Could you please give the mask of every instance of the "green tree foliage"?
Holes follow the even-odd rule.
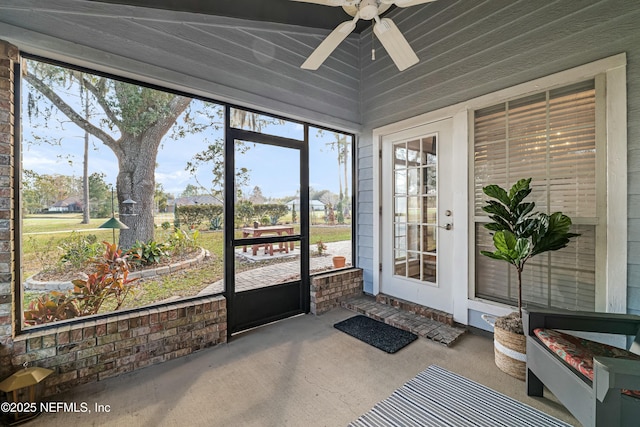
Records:
[[[137,202],[138,215],[121,218],[130,228],[120,232],[120,245],[129,248],[136,240],[147,241],[153,237],[153,216],[155,181],[154,173],[157,150],[163,138],[175,125],[178,118],[182,116],[182,133],[199,131],[199,127],[186,112],[191,102],[189,98],[40,62],[28,60],[24,79],[30,87],[28,94],[28,117],[33,118],[38,117],[47,124],[53,113],[59,111],[78,127],[92,135],[113,151],[118,160],[119,169],[116,185],[118,202],[131,198]],[[87,101],[90,105],[89,109],[97,113],[86,114],[74,97],[80,85],[91,95]]]
[[[217,139],[208,143],[208,145],[206,149],[196,154],[193,158],[187,165],[185,169],[194,176],[201,167],[205,167],[211,170],[213,176],[210,188],[209,193],[218,199],[223,200],[224,194],[224,173],[225,169],[224,150],[224,139]],[[231,116],[230,121],[233,127],[259,132],[268,126],[273,125],[278,125],[284,123],[283,121],[275,118],[246,111],[234,108],[231,111]],[[249,173],[250,171],[246,168],[236,168],[235,175],[236,188],[238,193],[237,196],[242,197],[241,188],[247,186],[250,180]],[[246,153],[254,144],[249,143],[242,141],[235,141],[235,151],[236,155],[241,155]],[[218,126],[223,123],[223,109],[219,109],[219,122],[212,122],[213,126]]]
[[[259,186],[255,186],[252,191],[252,192],[249,197],[249,201],[255,205],[259,205],[265,203],[266,200],[264,196],[260,187]]]
[[[249,200],[244,200],[237,203],[235,207],[235,211],[237,219],[246,227],[250,225],[253,220],[255,213],[253,204]]]
[[[74,177],[58,174],[38,174],[31,170],[23,170],[23,205],[28,213],[36,213],[47,209],[54,204],[71,196],[76,196],[80,194],[81,180]]]
[[[336,158],[338,166],[339,197],[339,201],[346,201],[350,197],[349,186],[350,154],[352,149],[351,146],[352,137],[343,133],[331,132],[332,140],[326,143],[330,150],[336,152]],[[326,134],[324,130],[319,130],[317,136],[321,137]],[[318,196],[316,199],[321,200]]]
[[[203,194],[201,187],[191,184],[187,184],[187,185],[184,190],[181,194],[181,197],[190,197],[197,196]]]
[[[151,241],[154,233],[153,215],[155,204],[155,161],[159,147],[166,135],[175,140],[190,134],[201,133],[207,129],[220,129],[224,124],[224,108],[218,105],[199,101],[193,104],[190,98],[28,59],[23,79],[28,83],[28,117],[46,126],[59,111],[79,128],[96,138],[113,151],[118,161],[118,174],[116,182],[116,190],[118,203],[130,198],[136,201],[136,214],[120,218],[130,229],[120,231],[120,247],[129,248],[137,241]],[[195,175],[198,168],[206,165],[212,172],[214,177],[211,184],[211,193],[222,200],[224,185],[224,141],[220,139],[208,142],[206,135],[202,137],[209,147],[195,156],[185,168]],[[233,126],[260,132],[265,126],[282,122],[273,118],[237,109],[232,109]],[[248,182],[248,170],[242,168],[236,172],[238,189]],[[81,86],[88,96],[84,106],[76,99]],[[241,154],[250,148],[250,144],[238,142],[235,151]],[[50,138],[44,141],[51,144],[61,144],[61,140],[54,140]]]
[[[104,218],[111,215],[111,191],[109,186],[105,181],[105,173],[93,173],[88,177],[89,183],[90,213],[91,218]]]
[[[163,187],[161,183],[156,183],[156,187],[154,195],[154,200],[157,211],[162,213],[167,212],[168,204],[171,195],[165,192]]]

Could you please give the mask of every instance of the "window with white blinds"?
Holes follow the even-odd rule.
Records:
[[[475,253],[475,297],[513,304],[517,299],[517,278],[515,270],[507,263],[493,260],[480,254],[480,250],[493,250],[491,234],[482,226],[490,220],[481,208],[488,198],[481,192],[484,186],[495,184],[508,188],[521,178],[532,178],[530,201],[535,201],[537,211],[548,213],[560,211],[571,217],[574,224],[572,232],[581,233],[566,249],[539,255],[528,262],[523,273],[523,300],[530,305],[592,311],[595,307],[596,247],[596,227],[603,227],[605,219],[597,220],[596,127],[596,93],[593,80],[583,83],[541,93],[475,111],[474,118],[474,189]]]

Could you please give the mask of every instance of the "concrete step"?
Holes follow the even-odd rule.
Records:
[[[347,309],[386,323],[397,328],[411,332],[421,337],[449,346],[456,342],[460,336],[467,332],[465,328],[453,325],[446,324],[436,320],[425,317],[415,313],[402,310],[393,306],[378,302],[372,297],[364,295],[341,302],[342,306]]]

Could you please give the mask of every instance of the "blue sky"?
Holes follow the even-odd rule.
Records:
[[[43,120],[37,119],[31,122],[23,114],[23,167],[41,174],[60,174],[82,177],[83,143],[83,131],[72,123],[61,113],[57,113],[47,123],[45,128]],[[266,197],[280,197],[295,196],[299,181],[299,151],[272,146],[253,146],[236,160],[238,166],[250,168],[250,184],[242,190],[247,194],[255,186],[259,186]],[[157,156],[156,181],[162,184],[165,191],[178,196],[188,184],[197,185],[196,179],[184,168],[194,155],[208,147],[204,135],[190,135],[179,140],[174,140],[169,137],[170,131],[164,139]],[[339,190],[338,175],[343,173],[337,162],[337,153],[325,144],[334,140],[334,135],[328,131],[319,136],[316,129],[310,129],[310,186],[316,190],[327,189],[337,194]],[[112,151],[95,138],[91,137],[91,147],[89,165],[89,173],[98,172],[105,173],[107,183],[115,183],[118,167],[116,158]],[[212,174],[204,165],[198,172],[197,180],[206,187],[210,185]],[[212,141],[223,136],[223,131],[207,130],[206,138]],[[32,142],[44,137],[58,141],[60,145],[51,145],[45,142],[35,144]],[[301,125],[290,123],[290,129],[284,131],[301,134]],[[267,128],[267,132],[275,130]]]

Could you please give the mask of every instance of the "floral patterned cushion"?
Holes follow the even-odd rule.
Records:
[[[593,367],[593,356],[599,356],[618,358],[631,359],[640,361],[640,356],[623,349],[577,337],[551,329],[546,329],[538,328],[533,331],[539,339],[558,356],[590,380],[593,381],[594,372]],[[622,390],[626,394],[640,398],[640,391],[626,390]]]

